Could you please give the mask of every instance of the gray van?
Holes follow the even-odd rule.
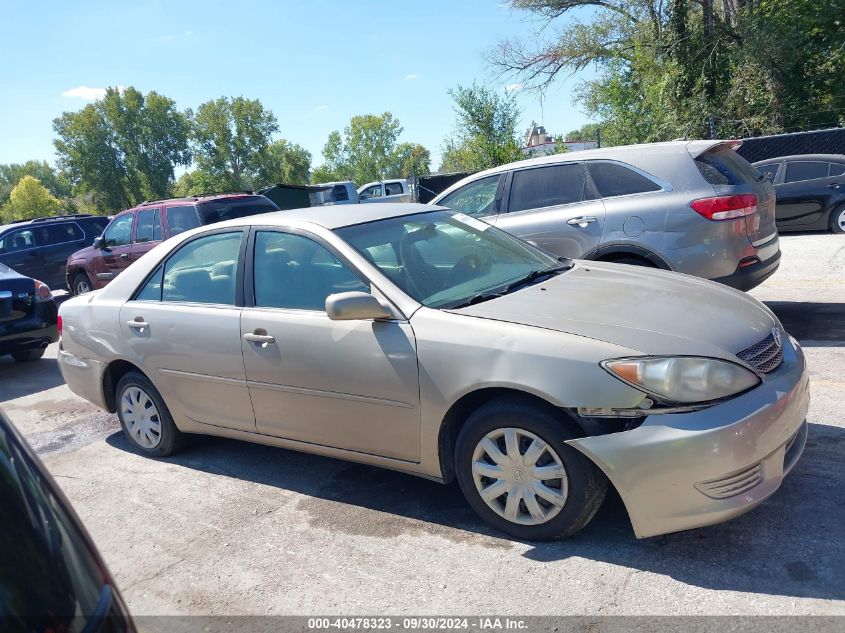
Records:
[[[474,174],[448,188],[431,202],[489,222],[559,256],[649,266],[699,276],[746,291],[758,285],[775,272],[780,260],[779,240],[775,224],[775,197],[772,185],[735,151],[739,142],[695,140],[613,147],[548,156],[512,163]]]

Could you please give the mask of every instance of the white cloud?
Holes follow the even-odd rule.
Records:
[[[70,98],[78,98],[86,100],[95,100],[103,98],[106,93],[106,88],[93,88],[85,86],[79,86],[74,88],[69,89],[62,92],[62,96]],[[125,87],[121,86],[116,87],[120,93],[123,93]]]
[[[524,87],[524,83],[513,83],[505,86],[505,90],[508,92],[517,92],[521,91]]]
[[[315,108],[316,111],[324,111],[328,109],[330,107],[327,105],[317,105]]]
[[[404,78],[405,81],[412,81],[417,79],[420,78],[420,75],[413,73],[409,74],[407,74]]]

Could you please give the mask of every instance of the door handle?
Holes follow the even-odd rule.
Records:
[[[120,259],[128,259],[129,255],[126,253],[124,253],[120,255]]]
[[[127,325],[131,328],[136,329],[140,332],[149,327],[149,323],[144,320],[143,317],[136,317],[135,319],[127,322]]]
[[[245,333],[243,336],[244,340],[255,344],[261,347],[265,347],[271,344],[275,344],[276,340],[273,336],[267,334],[266,330],[259,328],[250,333]]]
[[[839,189],[840,187],[840,183],[834,183],[829,185],[828,184],[828,188],[835,189]]]
[[[584,229],[588,224],[596,222],[597,218],[593,216],[580,216],[567,220],[566,224],[573,226],[578,226]]]

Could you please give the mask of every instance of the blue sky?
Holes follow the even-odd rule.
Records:
[[[2,0],[0,10],[5,27],[0,42],[0,59],[6,60],[0,79],[0,164],[41,158],[54,162],[52,120],[64,111],[81,109],[103,86],[134,86],[144,92],[155,90],[174,99],[180,109],[197,107],[200,103],[223,95],[257,98],[278,117],[280,136],[302,145],[313,153],[315,166],[322,162],[321,150],[331,130],[342,129],[352,115],[391,111],[405,127],[401,140],[421,143],[432,151],[434,168],[438,167],[442,138],[454,129],[454,114],[447,88],[476,81],[503,89],[517,80],[497,78],[483,59],[484,52],[506,37],[535,37],[542,24],[506,7],[500,0],[431,0],[427,2],[398,2],[306,0],[297,2],[264,0],[234,2],[160,1],[13,2]],[[535,95],[518,90],[524,128],[534,119],[553,133],[566,133],[589,120],[572,102],[571,94],[579,78],[560,80],[541,100]]]

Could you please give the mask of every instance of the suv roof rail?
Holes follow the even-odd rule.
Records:
[[[224,195],[240,195],[244,194],[253,195],[261,195],[256,193],[256,192],[252,190],[234,190],[232,191],[206,192],[195,194],[192,196],[195,198],[215,196]]]
[[[91,214],[62,214],[64,215],[52,216],[46,216],[35,218],[22,219],[9,221],[5,224],[14,224],[30,222],[31,223],[38,223],[73,218],[77,218],[98,217]]]
[[[196,200],[196,196],[186,196],[182,197],[177,197],[157,200],[147,201],[146,200],[137,205],[137,207],[150,206],[148,205],[158,204],[175,201],[188,200]]]

